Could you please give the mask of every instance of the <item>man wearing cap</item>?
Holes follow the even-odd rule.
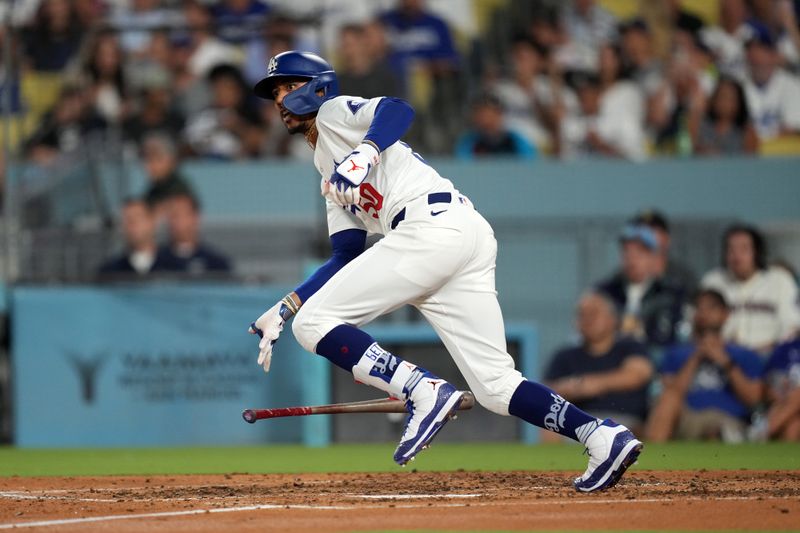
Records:
[[[630,335],[652,347],[662,347],[675,341],[683,310],[686,294],[681,288],[668,283],[658,277],[656,270],[659,246],[657,238],[653,230],[647,226],[630,224],[624,227],[620,236],[621,270],[609,279],[599,284],[598,289],[608,294],[622,311],[621,332]]]
[[[655,261],[655,276],[674,286],[680,287],[686,295],[692,295],[697,289],[697,278],[695,274],[687,265],[670,255],[671,242],[671,233],[669,221],[662,212],[652,209],[648,209],[638,212],[632,221],[633,224],[647,226],[654,232],[658,243],[658,250]]]
[[[800,133],[800,79],[779,67],[780,60],[775,43],[766,28],[752,24],[752,31],[746,43],[747,72],[744,81],[744,88],[748,107],[753,120],[759,140],[770,140],[781,136]]]

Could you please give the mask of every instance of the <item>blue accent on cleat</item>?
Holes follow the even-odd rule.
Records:
[[[643,448],[643,443],[636,438],[630,430],[607,419],[593,431],[608,431],[603,428],[620,429],[614,436],[610,447],[605,453],[605,457],[593,457],[590,451],[590,466],[586,473],[574,481],[574,485],[577,491],[584,492],[591,492],[604,490],[613,487],[620,479],[629,467],[635,463]],[[592,460],[602,460],[590,473]]]
[[[434,437],[454,415],[463,400],[464,393],[442,379],[438,389],[435,404],[419,423],[419,427],[415,435],[411,436],[405,440],[401,440],[394,454],[394,461],[402,467],[414,458],[419,452],[428,447]],[[421,415],[409,399],[406,404],[410,415],[406,422],[406,432],[402,435],[405,437],[409,425],[415,416]],[[428,382],[419,384],[425,386],[429,384]]]

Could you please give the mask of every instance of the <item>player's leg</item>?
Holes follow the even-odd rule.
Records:
[[[481,219],[475,223],[475,234],[484,240],[476,247],[477,253],[460,273],[435,293],[417,302],[417,306],[437,331],[479,402],[488,409],[502,415],[514,415],[532,424],[569,437],[586,445],[591,458],[589,468],[576,482],[577,490],[590,491],[612,486],[638,455],[642,445],[626,428],[609,421],[602,421],[586,413],[543,385],[527,380],[515,369],[513,360],[507,352],[503,319],[495,292],[494,271],[496,243],[487,224]]]
[[[435,435],[456,411],[463,397],[463,392],[422,368],[401,359],[381,348],[371,336],[358,327],[442,285],[463,261],[462,242],[449,231],[426,228],[426,240],[419,237],[419,228],[407,220],[400,227],[346,266],[304,304],[294,319],[293,332],[298,341],[308,350],[328,358],[331,362],[352,373],[357,381],[376,387],[395,397],[407,400],[411,415],[394,458],[401,465],[412,459]]]

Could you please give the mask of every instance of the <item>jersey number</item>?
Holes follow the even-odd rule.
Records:
[[[369,183],[362,183],[359,190],[361,197],[361,201],[360,205],[364,210],[366,214],[370,215],[376,219],[380,218],[378,214],[383,205],[383,196]]]

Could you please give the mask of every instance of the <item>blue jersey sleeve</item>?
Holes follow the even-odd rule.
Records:
[[[363,252],[365,248],[367,232],[359,229],[347,229],[334,234],[330,237],[333,251],[330,259],[325,263],[310,277],[294,291],[303,303],[320,289],[334,275],[347,264]]]
[[[397,98],[383,97],[376,107],[374,117],[363,140],[374,143],[381,152],[399,140],[408,130],[413,120],[415,114],[413,108],[405,101]]]

